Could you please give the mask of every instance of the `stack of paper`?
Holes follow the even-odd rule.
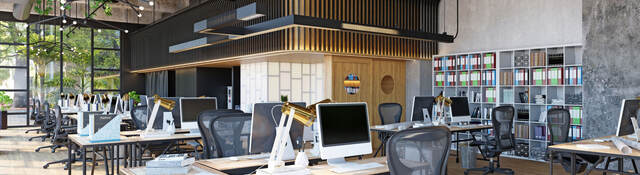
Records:
[[[147,174],[186,174],[189,170],[188,166],[195,162],[195,158],[189,158],[187,154],[166,154],[155,158],[154,160],[147,162],[145,170]]]

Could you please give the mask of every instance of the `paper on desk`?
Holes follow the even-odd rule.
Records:
[[[612,141],[618,150],[622,152],[623,154],[627,155],[632,153],[632,152],[631,148],[624,143],[618,137],[615,137],[611,138]]]

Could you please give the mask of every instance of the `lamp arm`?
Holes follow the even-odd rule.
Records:
[[[295,113],[295,109],[290,111],[288,118],[286,113],[282,113],[278,127],[276,129],[276,137],[270,153],[268,167],[270,169],[276,168],[285,164],[282,161],[282,157],[285,151],[284,150],[286,147],[287,141],[285,140],[289,137],[286,137],[290,130],[290,127],[293,121],[293,117]],[[287,117],[286,123],[286,127],[285,124],[285,117]]]

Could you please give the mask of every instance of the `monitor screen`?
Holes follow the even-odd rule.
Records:
[[[450,99],[452,100],[451,109],[452,110],[451,112],[453,117],[462,116],[470,116],[469,106],[467,97],[451,97]]]
[[[253,107],[251,133],[249,149],[250,153],[262,153],[271,151],[275,139],[276,131],[275,129],[279,124],[281,117],[282,103],[255,103]],[[304,130],[304,125],[294,121],[289,133],[292,143],[293,148],[299,148],[299,144],[295,141],[299,140],[301,144]],[[306,106],[306,103],[302,102],[291,102],[294,104],[300,106]]]
[[[370,142],[370,138],[368,114],[366,103],[347,103],[343,104],[329,104],[317,105],[318,117],[320,121],[322,145],[324,147],[336,146]]]
[[[617,136],[623,136],[627,135],[632,134],[634,133],[634,129],[631,121],[631,117],[635,117],[637,118],[640,106],[640,100],[623,100],[622,107],[620,112],[620,116],[618,124]]]
[[[217,105],[216,98],[200,98],[196,97],[194,98],[182,98],[180,102],[181,102],[182,110],[182,122],[197,122],[197,118],[198,116],[201,112],[206,110],[217,109]]]
[[[425,108],[429,112],[429,116],[431,116],[433,111],[433,105],[435,97],[431,96],[416,96],[414,97],[412,113],[411,117],[411,121],[423,121],[424,119],[424,114],[423,112]]]
[[[110,101],[110,106],[109,113],[116,113],[118,98],[117,96],[113,96]]]

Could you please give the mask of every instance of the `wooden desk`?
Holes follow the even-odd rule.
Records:
[[[130,137],[133,136],[138,136],[144,131],[140,130],[136,130],[134,131],[123,131],[119,134],[122,136]],[[175,134],[185,134],[190,132],[189,130],[185,129],[176,129]]]
[[[197,161],[193,164],[198,164],[230,174],[247,174],[251,173],[257,169],[264,166],[265,168],[268,163],[268,158],[252,159],[249,158],[256,155],[245,155],[243,156],[236,156],[234,160],[231,158],[222,158],[210,159]],[[310,150],[306,151],[308,157],[311,164],[321,161],[320,157],[311,155]],[[294,160],[288,160],[284,162],[288,164],[293,164]],[[270,153],[265,153],[263,154],[267,155]]]
[[[200,165],[195,165],[195,164],[188,168],[190,168],[187,174],[184,175],[227,175],[227,174],[214,169],[212,169],[208,167]],[[145,167],[138,167],[134,168],[127,168],[120,170],[120,174],[127,175],[146,175],[146,172]]]
[[[638,150],[632,149],[632,154],[626,155],[619,151],[612,142],[596,142],[593,140],[600,139],[607,139],[615,136],[606,136],[600,138],[590,139],[567,143],[548,146],[549,154],[552,158],[553,153],[559,153],[557,152],[567,153],[571,154],[571,174],[574,175],[576,174],[575,170],[576,154],[583,154],[600,156],[612,158],[618,158],[623,161],[626,158],[631,160],[640,158],[640,151]],[[606,146],[610,147],[607,149],[588,149],[577,147],[581,144],[593,144]],[[618,163],[618,171],[614,171],[594,168],[601,171],[609,172],[618,173],[624,170],[623,164]],[[550,168],[550,174],[553,174],[553,159],[549,160]]]
[[[374,162],[382,164],[383,166],[381,167],[370,169],[339,174],[331,171],[329,170],[333,167],[325,163],[318,165],[308,167],[311,171],[311,175],[354,175],[359,174],[357,175],[364,174],[388,174],[389,170],[386,157],[377,157],[373,158],[358,160],[351,160],[347,162],[364,163],[369,163]]]
[[[83,175],[86,174],[86,160],[87,148],[92,148],[92,151],[99,147],[105,148],[103,154],[105,155],[104,164],[109,165],[109,160],[112,166],[104,166],[107,174],[114,174],[114,172],[119,172],[119,161],[114,161],[114,157],[120,153],[120,146],[124,146],[124,153],[129,160],[125,159],[125,167],[133,167],[142,165],[142,148],[137,145],[155,142],[175,141],[194,140],[202,139],[200,136],[190,136],[183,134],[175,134],[167,137],[149,138],[142,138],[138,136],[130,137],[121,136],[119,141],[95,142],[91,142],[88,137],[83,137],[76,134],[68,135],[68,148],[72,148],[73,143],[82,151],[83,167]],[[75,154],[71,153],[73,149],[68,149],[68,156],[69,160],[73,159]],[[72,168],[68,169],[68,174],[71,175]],[[67,162],[67,166],[71,167],[70,162]],[[112,159],[108,160],[109,156]],[[107,149],[109,150],[107,154]]]

